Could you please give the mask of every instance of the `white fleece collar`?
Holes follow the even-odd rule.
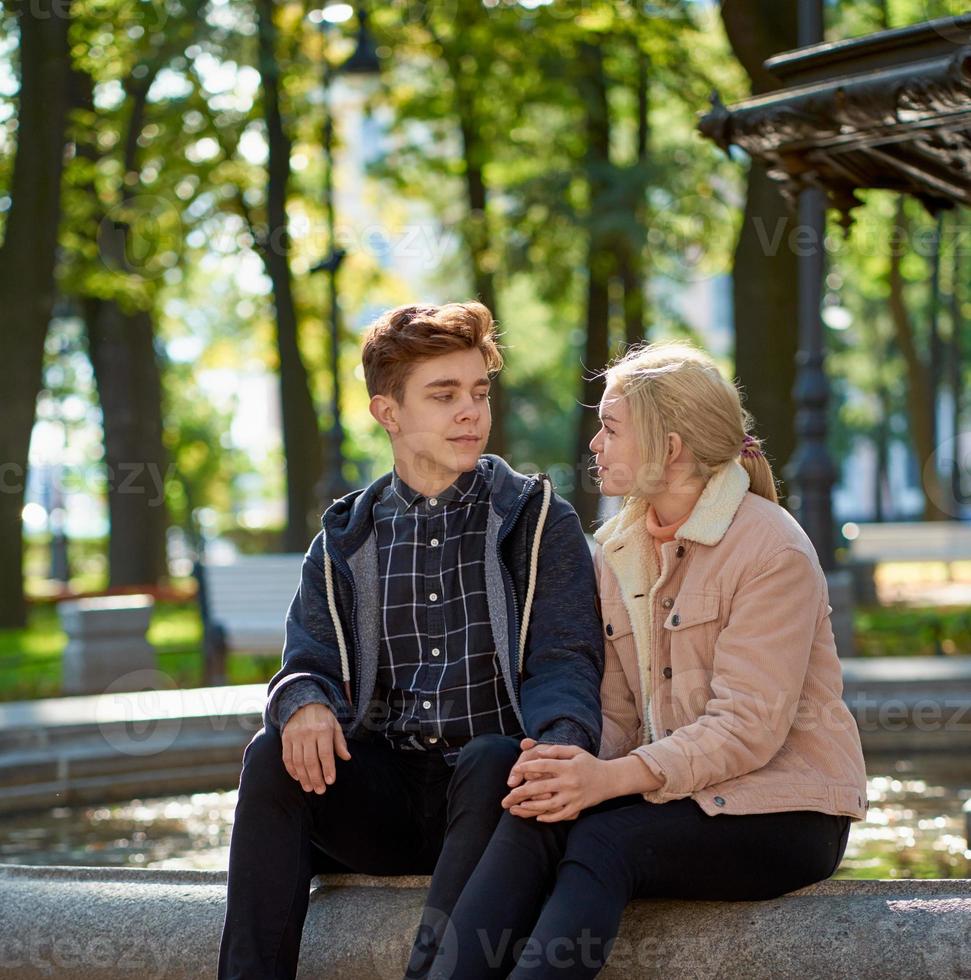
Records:
[[[732,460],[716,471],[710,478],[687,520],[675,533],[675,539],[684,539],[710,546],[718,544],[727,531],[749,488],[750,480],[748,473],[738,461]],[[643,522],[647,509],[647,503],[642,499],[634,499],[616,515],[604,523],[594,534],[595,541],[607,550],[608,543],[626,537],[631,528]]]

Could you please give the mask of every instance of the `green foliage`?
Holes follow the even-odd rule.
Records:
[[[716,5],[663,0],[646,6],[615,0],[561,0],[547,5],[451,0],[438,4],[372,4],[371,27],[383,52],[383,79],[351,127],[341,116],[357,98],[348,80],[336,102],[338,147],[372,160],[367,180],[353,184],[350,169],[337,168],[340,243],[349,250],[340,277],[345,324],[341,355],[349,479],[362,483],[391,465],[387,440],[371,419],[358,362],[359,328],[381,309],[405,301],[460,299],[475,292],[471,254],[494,279],[507,354],[508,426],[512,461],[545,469],[572,461],[580,373],[583,348],[589,235],[596,231],[617,244],[600,258],[610,266],[624,243],[635,242],[647,282],[647,335],[652,338],[688,332],[674,300],[692,283],[729,273],[742,202],[744,172],[695,132],[712,88],[730,102],[746,93],[746,77],[729,50]],[[265,499],[282,496],[285,462],[280,445],[242,446],[234,436],[247,394],[214,398],[212,378],[275,372],[274,312],[259,258],[273,231],[267,227],[265,135],[254,0],[74,1],[71,38],[79,95],[71,122],[74,147],[65,173],[59,287],[67,296],[107,298],[154,314],[163,369],[165,440],[174,464],[166,486],[172,520],[186,527],[202,507],[218,513],[225,528],[237,524],[249,487],[260,483]],[[290,261],[303,355],[323,429],[330,425],[325,278],[308,272],[328,250],[322,203],[322,59],[338,66],[354,47],[354,22],[320,29],[308,20],[310,4],[287,1],[274,5],[283,122],[292,144],[289,179]],[[889,410],[891,439],[905,441],[905,368],[894,345],[886,301],[893,199],[874,193],[848,239],[831,253],[830,302],[853,316],[849,330],[829,332],[834,385],[834,450],[843,457],[858,439],[871,439]],[[951,13],[964,6],[950,0],[865,0],[827,5],[827,31],[836,38]],[[591,46],[601,49],[608,88],[611,141],[609,163],[592,162],[579,60]],[[4,10],[0,47],[0,228],[15,137],[16,29]],[[914,250],[902,264],[918,342],[926,350],[928,259]],[[469,163],[481,168],[487,191],[485,213],[469,213],[464,180]],[[405,276],[390,270],[386,252],[416,242],[418,253]],[[647,71],[646,152],[639,153],[638,71]],[[614,353],[626,342],[620,302],[611,302],[610,345]],[[368,240],[360,224],[376,216],[384,245]],[[931,221],[915,206],[909,213],[915,232],[926,232]],[[74,479],[96,486],[96,458]],[[592,208],[590,187],[600,180],[608,189]]]
[[[928,656],[941,653],[966,655],[971,653],[971,612],[964,608],[900,606],[858,609],[855,616],[855,640],[859,654],[863,656]]]

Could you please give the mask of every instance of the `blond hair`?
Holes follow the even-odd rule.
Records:
[[[694,345],[684,341],[669,341],[636,346],[608,367],[604,373],[608,388],[619,389],[626,398],[640,443],[644,462],[652,480],[659,480],[667,453],[667,433],[676,432],[695,459],[699,476],[706,482],[713,473],[732,460],[737,460],[749,474],[751,491],[775,503],[779,503],[775,476],[757,438],[750,432],[755,420],[742,404],[741,394],[736,385],[724,377],[712,357]]]

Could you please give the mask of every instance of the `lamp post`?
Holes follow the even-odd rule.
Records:
[[[316,489],[322,508],[326,508],[332,500],[347,493],[350,489],[343,476],[343,446],[344,436],[341,415],[341,390],[339,364],[340,318],[338,276],[347,251],[337,245],[334,193],[334,122],[331,101],[331,84],[338,74],[352,75],[360,77],[377,75],[380,66],[375,44],[368,31],[366,11],[359,6],[356,49],[347,60],[336,67],[327,57],[325,37],[322,58],[322,87],[324,118],[322,130],[322,147],[324,167],[323,200],[329,253],[311,268],[311,273],[327,273],[329,316],[325,362],[329,364],[331,375],[331,425],[323,439],[323,470]],[[327,30],[327,24],[344,20],[350,8],[345,4],[332,4],[318,12],[322,33]],[[335,11],[335,16],[328,17],[328,11]]]
[[[821,314],[821,305],[825,260],[824,252],[826,201],[823,191],[813,187],[800,191],[798,206],[800,228],[809,233],[813,248],[800,256],[798,261],[799,293],[799,344],[795,390],[797,443],[786,473],[796,490],[796,517],[814,545],[823,569],[830,572],[835,566],[832,502],[832,489],[836,479],[836,471],[827,447],[827,410],[830,391],[825,369],[825,339]],[[799,0],[798,15],[799,46],[803,47],[821,42],[824,38],[822,0]]]

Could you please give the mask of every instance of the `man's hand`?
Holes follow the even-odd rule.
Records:
[[[511,771],[507,783],[512,788],[519,787],[526,777],[524,772],[520,768],[524,762],[540,758],[540,750],[546,746],[528,737],[521,740],[520,744],[521,754]],[[538,778],[534,773],[530,778]]]
[[[290,775],[301,784],[304,791],[323,794],[328,786],[334,783],[336,776],[335,754],[346,761],[351,759],[340,725],[331,709],[319,703],[311,703],[299,708],[289,719],[282,732],[283,754],[284,765]]]
[[[512,771],[520,777],[520,783],[502,800],[502,806],[514,815],[527,818],[534,817],[540,822],[552,822],[575,819],[580,812],[615,795],[609,764],[575,746],[547,745],[538,747],[533,759],[517,762]]]

